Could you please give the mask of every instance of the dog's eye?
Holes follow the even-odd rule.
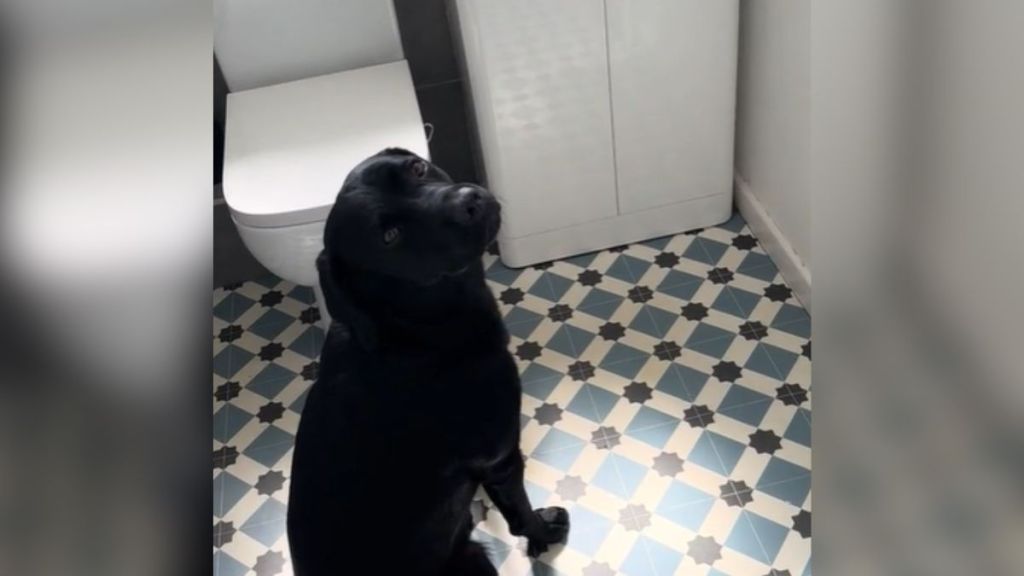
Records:
[[[386,245],[391,245],[395,243],[398,239],[400,235],[400,231],[398,227],[390,227],[385,229],[383,235],[383,240]]]
[[[425,177],[428,171],[428,164],[423,161],[417,161],[413,164],[412,169],[413,173],[417,178],[421,178]]]

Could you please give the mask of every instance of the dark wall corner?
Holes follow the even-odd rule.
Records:
[[[462,71],[457,59],[456,44],[446,0],[394,0],[404,54],[409,64],[423,121],[434,126],[430,147],[432,160],[458,181],[480,182],[475,145],[463,83]]]
[[[214,110],[214,124],[213,128],[214,142],[214,184],[219,184],[222,180],[224,145],[224,133],[226,106],[226,100],[229,90],[215,56],[213,69],[214,75],[214,100],[213,104]],[[219,191],[219,187],[214,188]]]

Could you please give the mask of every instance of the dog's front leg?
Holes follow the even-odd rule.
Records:
[[[487,471],[483,483],[486,492],[508,522],[511,534],[528,538],[528,554],[535,557],[546,551],[549,545],[565,541],[569,530],[569,517],[567,511],[559,506],[533,510],[524,487],[524,474],[525,468],[521,451],[517,447]]]

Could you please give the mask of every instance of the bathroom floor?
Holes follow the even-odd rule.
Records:
[[[485,256],[488,278],[504,314],[523,381],[522,447],[527,459],[527,486],[534,506],[561,505],[570,510],[572,527],[568,543],[532,562],[525,556],[525,542],[509,535],[504,520],[482,495],[474,504],[476,539],[486,542],[502,575],[625,575],[810,576],[811,526],[811,366],[810,319],[738,214],[721,226],[586,255],[521,270],[506,269],[492,253]],[[272,278],[214,290],[213,400],[214,572],[220,576],[291,574],[284,523],[293,438],[307,389],[317,375],[317,358],[323,339],[311,290]]]

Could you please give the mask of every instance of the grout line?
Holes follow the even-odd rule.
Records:
[[[744,509],[740,514],[747,522],[764,556],[764,561],[771,566],[773,562],[769,558],[769,556],[757,530],[754,526],[749,516],[750,513]]]
[[[776,373],[778,381],[785,383],[785,377],[781,376],[781,371],[778,367],[771,355],[766,348],[763,348],[763,352],[764,352]],[[762,346],[762,344],[759,340],[757,346]]]
[[[654,561],[647,544],[646,538],[642,539],[643,535],[641,534],[638,538],[642,546],[649,563],[650,567],[654,570],[655,576],[660,576],[657,569],[654,565]]]
[[[615,122],[614,105],[609,105],[609,124],[611,140],[612,170],[614,175],[616,210],[616,215],[622,214],[618,182],[618,161],[615,143]],[[611,54],[608,25],[608,13],[607,0],[603,0],[602,4],[604,19],[604,36],[605,52],[606,74],[607,76],[609,104],[612,104],[614,98],[612,82]]]
[[[768,554],[757,532],[749,518],[743,513],[747,511],[744,509],[740,511],[740,516],[742,516],[746,519],[755,538],[764,555],[765,560],[768,561]],[[720,454],[715,445],[713,437],[709,434],[707,437],[710,445],[723,470],[726,468]],[[728,482],[729,480],[729,475],[725,475]],[[722,545],[724,546],[725,542],[723,541]],[[745,452],[747,447],[744,447]]]
[[[461,77],[452,79],[428,83],[414,86],[414,91],[419,92],[417,91],[426,90],[437,87],[449,85],[462,82]]]
[[[595,416],[599,415],[598,409],[596,405],[596,402],[590,389],[587,387],[588,383],[584,381],[582,388],[585,389],[592,408]],[[602,417],[600,422],[597,422],[599,426],[603,425],[604,417]],[[616,402],[617,404],[618,399],[617,397]]]

